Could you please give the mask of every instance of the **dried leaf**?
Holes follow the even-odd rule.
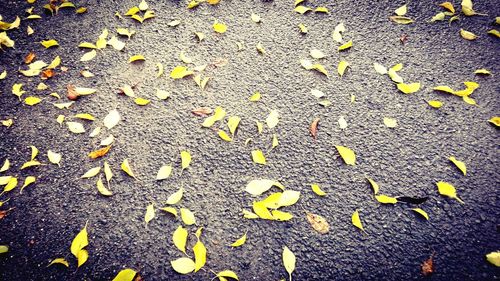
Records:
[[[461,203],[464,204],[464,202],[457,196],[455,187],[449,183],[441,181],[439,182],[437,182],[438,191],[441,195],[449,197],[453,199],[455,199]]]
[[[415,21],[410,18],[402,16],[391,16],[390,19],[391,20],[396,23],[401,24],[410,24],[414,22]]]
[[[431,275],[434,271],[433,260],[433,254],[431,257],[422,263],[421,268],[422,274],[425,276]]]
[[[306,213],[306,217],[309,223],[310,223],[314,230],[321,234],[325,234],[329,232],[329,225],[325,218],[319,215],[307,212]]]
[[[467,171],[465,163],[456,159],[454,156],[451,156],[449,159],[452,163],[456,165],[456,167],[460,169],[460,170],[464,175],[465,177]]]
[[[454,15],[455,11],[453,4],[450,2],[444,2],[438,5],[446,9],[452,13],[453,13]]]
[[[105,156],[109,151],[111,147],[111,145],[110,145],[103,148],[90,152],[88,155],[91,159],[96,159]]]
[[[315,140],[317,139],[318,127],[318,123],[319,125],[320,118],[315,118],[311,124],[310,129],[309,128],[310,133]]]
[[[284,246],[282,257],[283,263],[286,270],[288,272],[290,281],[292,280],[292,274],[295,269],[296,263],[296,258],[292,251],[286,246]]]
[[[355,165],[356,157],[355,152],[350,149],[346,147],[342,146],[335,146],[339,153],[342,158],[347,165]]]

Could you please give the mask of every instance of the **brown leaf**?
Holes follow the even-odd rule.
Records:
[[[13,208],[9,208],[11,209],[4,210],[0,210],[0,220],[4,218],[9,212],[13,210]]]
[[[42,78],[42,79],[46,79],[51,78],[54,76],[55,72],[53,69],[47,69],[43,70],[41,74]]]
[[[193,109],[192,112],[194,115],[199,116],[205,117],[211,114],[212,113],[212,109],[207,107],[198,107],[200,108]]]
[[[35,53],[31,52],[25,57],[24,61],[26,64],[30,64],[34,59],[36,57]]]
[[[77,100],[79,96],[75,89],[77,87],[73,86],[75,85],[69,84],[67,86],[67,98],[70,100]]]
[[[407,42],[408,38],[408,35],[406,34],[402,34],[400,38],[401,45],[402,43],[403,45]]]
[[[316,141],[317,137],[318,130],[318,126],[320,119],[320,118],[315,118],[311,124],[310,129],[310,133]]]
[[[107,154],[111,147],[111,145],[91,152],[88,155],[90,158],[95,159],[103,156]]]
[[[307,212],[306,214],[307,218],[308,221],[315,230],[321,234],[325,234],[329,232],[329,225],[325,218],[319,215]]]
[[[429,258],[422,263],[421,268],[422,273],[424,276],[428,276],[432,274],[434,271],[434,267],[433,262],[434,252]]]

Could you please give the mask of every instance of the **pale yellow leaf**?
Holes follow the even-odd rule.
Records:
[[[353,150],[349,149],[348,147],[340,146],[335,146],[340,155],[346,164],[354,166],[356,161],[356,156]]]
[[[102,195],[105,196],[112,196],[112,192],[110,191],[105,187],[103,181],[102,183],[101,177],[99,177],[96,184],[98,192]]]
[[[160,208],[160,210],[167,212],[175,216],[176,218],[177,216],[177,210],[175,208],[171,207],[162,207],[164,208]]]
[[[81,178],[90,178],[96,176],[101,171],[101,167],[95,167],[90,169],[82,175]]]
[[[77,134],[81,133],[85,133],[85,129],[81,123],[77,122],[66,122],[67,125],[69,130],[73,133]]]
[[[388,70],[382,65],[378,63],[374,63],[373,65],[377,73],[381,74],[382,75],[387,74],[388,72]]]
[[[378,194],[379,190],[379,186],[375,181],[370,178],[367,177],[366,179],[368,180],[373,190],[374,194],[374,195]]]
[[[182,170],[183,170],[189,167],[190,164],[192,159],[191,155],[189,151],[181,151],[180,155],[181,157],[181,166]]]
[[[283,190],[286,188],[280,183],[278,181],[265,179],[259,179],[257,180],[253,180],[248,183],[245,189],[245,191],[255,196],[259,195],[265,192],[271,188],[271,187],[275,186]]]
[[[170,165],[164,165],[159,169],[157,174],[156,176],[156,180],[162,180],[168,178],[171,174],[172,170],[172,166]]]
[[[302,6],[296,6],[294,10],[295,11],[298,13],[303,14],[309,11],[312,11],[312,9],[308,7]]]
[[[284,246],[282,256],[282,260],[285,268],[289,275],[289,277],[290,281],[292,280],[292,274],[295,269],[296,263],[296,258],[293,252],[286,246]]]
[[[487,261],[496,266],[496,267],[500,267],[500,251],[496,251],[498,252],[492,252],[487,254],[486,257]]]
[[[121,119],[121,117],[119,113],[115,108],[113,111],[112,109],[104,119],[103,121],[104,125],[107,129],[111,129],[118,124]]]
[[[121,169],[128,175],[132,177],[137,179],[130,166],[128,159],[124,159],[122,163],[121,164]]]
[[[348,66],[349,68],[349,63],[346,61],[340,61],[337,68],[338,73],[341,78],[344,74],[344,73]]]
[[[278,124],[279,120],[279,114],[277,110],[272,110],[269,114],[267,118],[266,119],[266,123],[269,128],[272,129]]]
[[[407,6],[406,4],[398,8],[394,11],[396,15],[400,16],[404,16],[407,12]]]
[[[289,206],[290,206],[294,204],[299,200],[300,196],[300,192],[298,191],[288,190],[284,190],[281,195],[277,204],[278,207]]]
[[[266,159],[262,151],[258,149],[252,151],[252,158],[255,163],[265,165],[266,163]]]
[[[97,54],[96,50],[92,50],[88,52],[83,55],[80,59],[81,62],[84,62],[89,61],[95,58]]]
[[[62,158],[62,155],[58,153],[54,152],[50,150],[49,149],[47,153],[49,161],[52,163],[60,166],[60,162]]]
[[[396,119],[391,118],[387,117],[385,117],[384,116],[383,121],[386,127],[390,128],[394,128],[397,127],[398,124]]]
[[[193,212],[186,208],[181,208],[180,211],[181,218],[185,225],[191,225],[196,224],[196,220]]]
[[[473,40],[477,39],[478,37],[477,35],[473,33],[463,29],[460,29],[460,36],[465,39],[468,40],[472,41]]]
[[[183,195],[183,187],[180,187],[179,190],[174,193],[168,197],[166,203],[170,205],[176,204],[182,199]]]
[[[195,263],[192,259],[185,257],[184,257],[170,262],[173,269],[177,272],[181,274],[187,274],[193,272],[195,269]]]

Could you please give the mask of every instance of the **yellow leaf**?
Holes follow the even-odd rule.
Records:
[[[222,33],[221,34],[226,32],[227,30],[227,26],[225,24],[221,23],[216,20],[213,25],[213,30],[218,33]]]
[[[86,12],[87,12],[87,8],[85,7],[81,7],[75,10],[77,11],[74,11],[78,14],[82,14]]]
[[[493,117],[487,121],[493,124],[498,127],[500,127],[500,117],[497,116]]]
[[[18,179],[14,177],[10,177],[9,179],[8,177],[8,181],[7,183],[4,187],[4,189],[2,193],[8,192],[14,189],[18,184]]]
[[[31,150],[31,160],[35,160],[36,156],[38,155],[39,151],[35,146],[31,145],[29,146]]]
[[[173,269],[177,272],[181,274],[186,274],[190,273],[195,270],[195,263],[192,259],[185,257],[184,257],[170,262]]]
[[[219,130],[218,132],[218,136],[223,140],[229,142],[233,141],[232,140],[230,136],[224,131],[223,130]]]
[[[131,36],[135,34],[135,31],[134,30],[130,30],[130,32],[128,29],[124,28],[117,28],[117,32],[118,34],[123,36],[127,36],[129,40],[131,37]]]
[[[185,225],[191,225],[196,224],[196,220],[194,214],[189,209],[185,208],[181,208],[180,211],[181,218]]]
[[[55,46],[59,46],[58,42],[56,40],[52,39],[50,40],[45,40],[40,43],[46,48],[54,47]]]
[[[98,191],[101,195],[106,196],[112,196],[112,192],[107,189],[104,185],[100,177],[99,177],[96,184]]]
[[[478,38],[478,36],[471,32],[467,31],[463,29],[460,29],[460,33],[461,37],[467,40],[474,40]]]
[[[375,197],[378,202],[384,204],[394,204],[398,202],[396,198],[385,195],[376,195]]]
[[[307,27],[303,24],[301,22],[298,26],[300,30],[300,31],[302,34],[306,34],[308,31]]]
[[[242,210],[242,211],[244,218],[251,219],[258,219],[259,217],[259,216],[251,212],[246,210]]]
[[[0,254],[3,254],[8,252],[9,251],[9,247],[6,245],[0,245]]]
[[[342,158],[347,165],[355,165],[356,157],[355,152],[350,149],[346,147],[342,146],[335,146],[339,153]]]
[[[292,274],[295,269],[296,263],[296,258],[292,251],[286,246],[284,246],[282,256],[283,263],[286,270],[288,272],[290,281],[292,280]]]
[[[264,55],[266,53],[264,48],[260,42],[258,44],[257,42],[256,48],[260,54]]]
[[[449,159],[452,163],[456,165],[464,175],[465,177],[466,173],[466,166],[464,162],[458,160],[453,156],[452,155]]]
[[[278,111],[274,110],[272,110],[266,119],[266,123],[269,128],[272,129],[277,126],[277,125],[279,121],[279,115]]]
[[[323,65],[319,64],[313,64],[311,67],[311,69],[313,69],[323,74],[328,77],[329,75],[328,71],[326,69]]]
[[[26,168],[34,166],[38,166],[42,164],[40,162],[35,160],[30,160],[32,161],[29,161],[23,164],[21,168],[20,168],[21,170]]]
[[[352,215],[352,224],[361,230],[364,231],[364,229],[361,221],[360,218],[358,210],[356,210]]]
[[[413,208],[412,210],[417,213],[424,217],[427,220],[429,220],[429,216],[428,215],[423,209],[419,208]]]
[[[167,212],[175,216],[176,218],[177,216],[177,210],[175,208],[171,207],[162,207],[164,208],[160,208],[160,210]]]
[[[386,117],[384,117],[383,121],[386,126],[386,127],[390,128],[394,128],[397,127],[397,120],[392,118]]]
[[[494,29],[490,29],[492,30],[487,31],[487,34],[490,34],[498,38],[500,38],[500,31]]]
[[[72,254],[78,259],[79,253],[80,251],[88,245],[88,239],[87,224],[85,224],[84,228],[75,236],[71,244],[71,248],[70,249]]]
[[[13,84],[12,89],[12,93],[17,96],[20,97],[22,97],[20,96],[26,92],[27,91],[22,90],[23,84]]]
[[[400,16],[404,16],[407,12],[407,6],[406,4],[398,8],[394,11],[396,15]]]
[[[193,249],[194,254],[195,258],[195,268],[194,272],[196,272],[198,271],[205,265],[206,261],[206,256],[207,252],[206,248],[202,242],[201,242],[198,237],[198,240],[194,246]]]
[[[486,257],[487,261],[496,266],[496,267],[500,267],[500,251],[496,251],[498,252],[492,252],[487,254]]]
[[[77,262],[78,262],[77,266],[79,267],[85,263],[88,259],[89,255],[87,250],[82,249],[82,250],[79,251],[77,255]]]
[[[145,61],[145,60],[144,56],[143,56],[139,54],[135,55],[134,55],[129,58],[128,62],[131,63],[137,61]]]
[[[76,122],[66,122],[68,128],[71,132],[77,134],[86,132],[83,126],[83,124]]]
[[[95,44],[88,42],[83,42],[79,44],[78,47],[81,48],[97,49],[97,46]]]
[[[274,220],[274,218],[268,209],[263,202],[253,202],[253,205],[252,205],[254,213],[259,217],[263,219],[272,220]]]
[[[441,12],[439,13],[438,13],[431,18],[430,22],[441,21],[445,19],[446,15],[445,13]]]
[[[259,179],[257,180],[253,180],[248,183],[245,189],[245,191],[255,196],[260,195],[270,189],[271,187],[275,186],[283,190],[286,188],[280,183],[278,181],[265,179]]]
[[[257,149],[252,151],[252,158],[255,163],[264,165],[266,164],[266,160],[264,155],[262,151]]]
[[[215,5],[219,3],[221,1],[219,0],[207,0],[207,2],[211,5]]]
[[[5,185],[9,183],[9,181],[14,177],[10,176],[0,176],[0,185]]]
[[[171,78],[176,79],[181,79],[187,76],[194,74],[194,72],[187,69],[189,68],[182,66],[177,66],[171,71],[170,76]]]
[[[251,16],[251,20],[256,23],[262,22],[261,21],[261,17],[259,15],[252,13]]]
[[[398,83],[397,86],[398,89],[402,92],[406,94],[411,94],[417,92],[420,88],[420,83],[412,83],[408,84],[402,83]]]
[[[326,194],[320,187],[318,184],[311,184],[312,191],[319,196],[325,196]]]
[[[181,226],[180,226],[174,231],[173,236],[173,242],[176,248],[183,252],[184,253],[186,253],[186,246],[188,235],[188,231],[184,228]]]
[[[5,70],[1,73],[0,74],[0,80],[2,80],[6,78],[7,76],[7,71]]]
[[[84,173],[85,174],[80,177],[82,178],[90,178],[96,176],[101,171],[101,167],[95,167],[88,170],[88,171]]]
[[[294,11],[296,11],[298,13],[303,14],[309,11],[312,11],[312,9],[308,7],[302,6],[298,6],[296,7],[295,7]]]
[[[387,74],[388,72],[388,70],[382,65],[378,63],[374,63],[373,65],[375,69],[376,72],[382,75]]]
[[[294,204],[298,201],[300,197],[300,193],[299,191],[289,190],[284,190],[279,199],[278,204],[277,202],[278,207],[289,206],[293,205]]]
[[[437,182],[438,191],[441,195],[449,197],[453,199],[455,199],[461,203],[464,204],[464,202],[457,196],[455,187],[449,183],[441,181],[439,182]]]
[[[20,189],[20,193],[22,194],[22,192],[24,189],[25,188],[36,181],[36,177],[32,176],[28,176],[27,178],[26,176],[24,183]]]
[[[338,66],[337,70],[340,77],[342,77],[344,73],[347,68],[348,66],[349,68],[349,63],[346,61],[340,61],[338,65]]]
[[[41,99],[37,97],[31,96],[27,97],[26,97],[24,101],[26,105],[32,106],[37,104],[41,102]]]
[[[272,143],[272,148],[274,148],[278,146],[279,144],[279,142],[276,134],[273,134]]]
[[[3,164],[0,169],[0,173],[6,171],[10,168],[10,163],[9,159],[5,159],[4,163]]]
[[[485,14],[481,14],[477,13],[473,10],[473,4],[472,0],[462,0],[461,5],[462,11],[464,15],[469,16],[479,15],[486,16]]]
[[[98,53],[94,50],[92,50],[86,53],[81,57],[80,61],[83,62],[89,61],[95,58],[97,54]]]
[[[170,97],[170,93],[166,91],[158,89],[157,89],[156,93],[156,97],[162,100],[165,100]]]
[[[283,193],[281,192],[275,192],[277,193],[273,193],[263,200],[259,202],[261,203],[267,208],[273,209],[277,209],[279,206],[278,204],[281,197]]]
[[[180,187],[179,190],[174,193],[168,197],[166,203],[170,205],[176,204],[182,199],[183,195],[183,187]]]
[[[474,71],[475,74],[488,75],[492,75],[490,71],[486,69],[482,68],[483,69],[478,69]]]
[[[410,18],[402,16],[391,16],[390,19],[391,20],[396,23],[401,24],[410,24],[414,22],[415,21]]]
[[[447,86],[437,86],[433,88],[434,89],[432,90],[445,92],[451,94],[455,94],[455,91],[449,87]]]
[[[247,232],[245,232],[244,235],[231,244],[230,246],[234,247],[238,247],[242,245],[246,242],[247,238]]]
[[[122,270],[114,277],[112,281],[133,281],[137,273],[136,271],[128,268]]]
[[[59,56],[56,56],[52,62],[46,67],[49,69],[54,69],[60,65],[61,61],[61,60]]]
[[[52,260],[48,266],[50,266],[54,264],[61,264],[67,267],[69,267],[69,265],[68,261],[67,261],[63,258],[57,258],[53,260]]]
[[[378,194],[379,190],[379,186],[375,181],[370,178],[367,177],[366,179],[368,180],[373,190],[374,194],[374,195]]]
[[[134,178],[137,179],[132,170],[129,163],[128,159],[124,159],[122,163],[121,164],[121,168],[125,173]]]
[[[94,121],[95,119],[96,118],[92,115],[87,113],[79,113],[81,114],[77,114],[73,117],[86,120]]]
[[[139,5],[140,6],[138,6],[141,11],[145,11],[148,10],[149,7],[146,1],[144,0],[142,0]]]
[[[232,278],[236,280],[239,280],[237,275],[233,271],[227,270],[223,270],[225,271],[222,271],[218,273],[217,274],[217,278],[218,276],[220,280],[221,276],[223,278]]]
[[[455,13],[455,9],[452,3],[450,2],[444,2],[438,5],[446,9],[452,13],[454,14]]]
[[[189,151],[181,151],[180,155],[181,157],[181,166],[182,170],[188,168],[191,162],[191,153],[190,155]]]
[[[137,105],[144,106],[150,103],[150,100],[138,97],[134,99],[134,101]]]
[[[241,118],[237,116],[232,116],[228,118],[228,120],[227,125],[229,129],[231,134],[234,136],[234,135],[239,124],[241,120]]]
[[[293,217],[294,216],[290,213],[277,210],[272,210],[271,213],[274,219],[274,220],[283,221],[287,221],[292,219]]]
[[[140,9],[136,6],[135,6],[131,8],[123,15],[127,16],[131,16],[134,15],[140,11]]]
[[[338,51],[341,51],[346,50],[352,47],[353,45],[353,43],[351,39],[350,41],[349,41],[342,45],[338,47]]]
[[[427,102],[429,103],[428,104],[432,107],[434,108],[438,108],[442,107],[443,103],[441,101],[435,100],[431,100]]]
[[[163,165],[159,170],[156,177],[156,180],[162,180],[168,178],[171,174],[172,170],[172,166],[170,165]]]
[[[327,13],[328,15],[329,11],[328,8],[324,7],[318,7],[313,11],[316,13]]]
[[[261,134],[263,130],[263,124],[261,122],[257,121],[256,122],[257,130],[259,134]]]
[[[144,219],[147,225],[155,216],[155,213],[154,204],[151,203],[151,204],[147,206],[146,213]]]

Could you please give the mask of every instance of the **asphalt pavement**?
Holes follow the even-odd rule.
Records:
[[[1,210],[10,210],[0,221],[0,245],[9,245],[9,253],[0,254],[0,280],[110,280],[123,268],[133,268],[145,280],[212,280],[215,271],[232,270],[243,280],[280,280],[288,278],[281,256],[285,245],[295,254],[297,261],[292,280],[500,280],[500,270],[486,261],[485,254],[499,250],[499,130],[487,120],[500,114],[498,98],[500,39],[485,32],[500,27],[493,22],[500,13],[498,1],[475,0],[474,9],[489,15],[468,17],[460,14],[459,1],[453,1],[460,20],[430,23],[431,17],[445,10],[437,5],[442,1],[409,1],[407,16],[416,22],[404,26],[388,20],[405,1],[306,1],[302,5],[312,7],[326,6],[330,13],[295,13],[293,1],[247,1],[223,0],[214,7],[205,3],[188,10],[186,1],[149,1],[149,8],[157,16],[140,23],[122,15],[141,1],[74,1],[76,5],[89,8],[86,13],[76,14],[74,9],[62,9],[53,17],[41,7],[48,1],[1,0],[0,13],[6,22],[21,17],[20,28],[6,31],[16,46],[0,51],[0,72],[7,70],[7,77],[0,81],[0,120],[13,119],[12,127],[0,126],[0,165],[8,158],[12,167],[1,174],[19,177],[20,185],[27,176],[35,176],[37,181],[20,192],[20,187],[0,196]],[[169,262],[184,256],[172,243],[172,233],[183,222],[158,208],[182,186],[185,194],[176,207],[188,208],[195,213],[197,224],[189,227],[188,255],[196,240],[193,232],[203,226],[201,240],[208,250],[207,263],[199,272],[182,275],[174,271]],[[302,193],[298,203],[282,209],[295,215],[287,222],[243,218],[242,209],[251,210],[254,198],[244,190],[248,182],[255,179],[271,179]],[[79,62],[86,50],[77,47],[82,41],[95,42],[104,29],[109,29],[109,40],[122,26],[137,31],[130,39],[119,37],[127,46],[120,52],[109,46],[88,62]],[[24,58],[30,51],[49,64],[58,55],[62,60],[53,78],[25,77],[17,70],[26,69]],[[421,90],[412,94],[402,94],[388,76],[378,74],[372,65],[376,62],[388,67],[402,63],[404,68],[398,72],[405,82],[421,82]],[[98,193],[95,179],[80,179],[88,169],[102,165],[106,160],[112,168],[111,198]],[[70,250],[71,241],[87,223],[89,260],[79,268]],[[382,195],[428,198],[423,204],[399,203],[384,205],[377,202],[366,176],[378,182]],[[475,81],[481,86],[471,95],[478,105],[467,104],[458,96],[433,91],[433,87],[444,85],[463,90],[463,81]],[[168,75],[178,65],[193,67],[207,64],[201,78],[210,77],[204,90],[191,77],[175,80]],[[190,112],[197,107],[224,108],[228,115],[211,129],[200,126],[205,119]],[[69,109],[59,109],[51,104],[67,102],[67,84],[97,89],[97,93],[79,98]],[[88,136],[114,108],[123,117],[117,126],[92,138]],[[242,119],[232,143],[218,137],[217,129],[225,129],[228,116],[238,116]],[[331,226],[327,234],[318,234],[308,223],[305,210],[323,216]],[[109,133],[116,137],[111,149],[104,157],[94,160],[87,157]],[[352,40],[353,47],[341,53],[331,35],[338,23],[345,25],[344,42]],[[11,93],[14,83],[23,83],[24,95],[43,98],[39,104],[30,107]],[[440,180],[453,184],[464,204],[439,194],[436,185]],[[60,115],[85,125],[85,134],[74,134],[55,120]],[[346,165],[335,148],[339,145],[348,147],[356,153],[356,166]],[[126,84],[134,87],[135,94],[152,102],[142,107],[118,90]],[[38,148],[40,166],[19,170],[31,156],[30,144]],[[301,67],[302,58],[324,65],[330,76]],[[154,180],[159,167],[171,163],[173,173],[167,180]],[[252,162],[251,152],[257,148],[265,152],[267,165]],[[181,172],[180,151],[189,151],[193,159],[189,167]],[[434,272],[428,276],[422,275],[421,264],[433,255]],[[279,112],[279,123],[272,130],[264,122],[272,110]],[[119,169],[123,159],[128,159],[137,179],[133,179]],[[448,159],[451,155],[468,165],[465,177]],[[154,203],[157,216],[146,225],[144,219],[147,205]],[[350,216],[358,209],[365,233],[352,225]],[[60,166],[49,163],[47,150],[62,154]],[[458,33],[462,28],[480,36],[474,42],[463,39]],[[218,35],[211,27],[216,20],[227,25],[227,32]],[[314,118],[320,118],[316,140],[308,132]],[[310,183],[318,183],[327,194],[322,198],[311,191]],[[337,75],[337,64],[343,60],[350,64],[342,78]],[[237,249],[228,246],[246,232],[247,242]],[[45,49],[39,42],[56,38],[60,47]],[[71,116],[86,112],[96,117],[95,121],[79,120]],[[309,50],[319,48],[327,57],[313,60]],[[64,257],[71,266],[48,265],[53,259]],[[31,7],[42,19],[28,20],[25,10]],[[396,128],[388,128],[384,123],[384,116],[398,120]],[[423,208],[431,218],[427,221],[410,209]],[[427,100],[440,100],[444,105],[438,109],[428,106]],[[155,96],[157,89],[171,93],[165,101]],[[141,53],[144,62],[129,63],[128,58]],[[186,64],[178,58],[182,50],[194,63]],[[476,75],[475,69],[487,68],[493,75]],[[164,65],[165,74],[157,78],[157,63]],[[248,100],[257,91],[263,96],[257,103]],[[86,69],[96,76],[84,79],[79,72]],[[310,93],[315,88],[326,95],[319,99]],[[346,119],[347,129],[339,128],[339,117]],[[251,20],[252,12],[262,17],[259,24]],[[207,37],[200,42],[194,32],[202,32]],[[49,88],[42,91],[35,89],[43,81]],[[258,133],[256,121],[263,122],[263,133]],[[274,133],[280,144],[271,150]],[[308,28],[307,34],[300,33],[300,23]],[[319,104],[322,99],[332,102],[329,107]],[[266,50],[262,55],[256,48],[258,43]],[[35,31],[31,36],[26,33],[28,25]],[[58,100],[49,94],[56,92],[62,99]]]

